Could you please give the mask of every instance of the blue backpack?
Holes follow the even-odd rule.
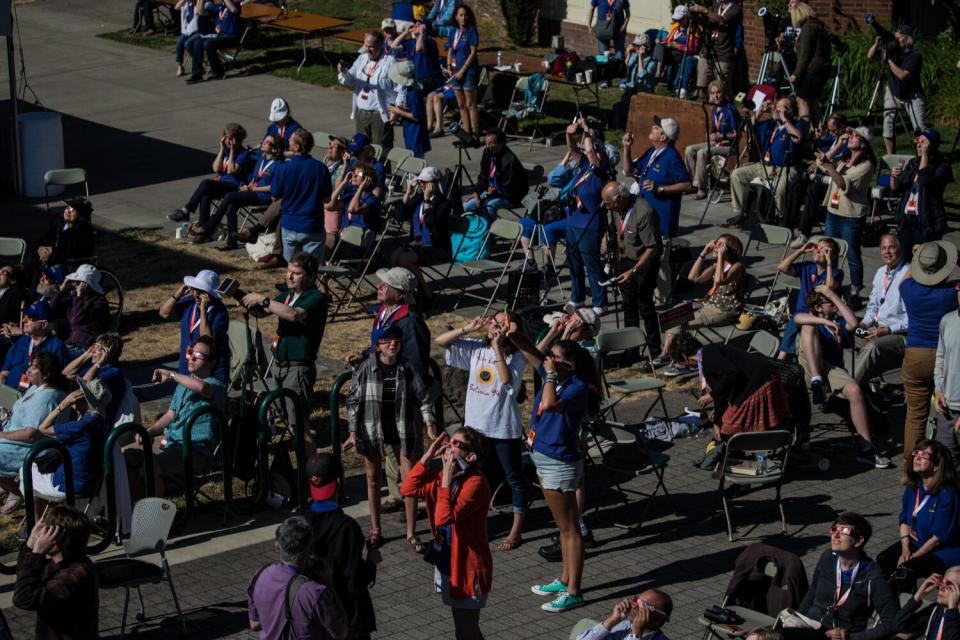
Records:
[[[489,255],[489,247],[484,245],[484,241],[487,235],[490,223],[483,215],[463,215],[462,219],[461,231],[452,231],[451,236],[451,246],[453,250],[453,258],[455,262],[465,262],[480,259],[486,259]]]

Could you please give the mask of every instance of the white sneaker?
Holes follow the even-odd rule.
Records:
[[[595,307],[592,307],[593,312],[599,317],[603,316],[606,312],[606,308],[598,306],[593,306]]]
[[[687,90],[685,89],[680,89],[679,95],[679,99],[683,100],[687,99]]]
[[[798,249],[802,247],[807,242],[807,238],[804,234],[800,233],[790,244],[790,248],[794,249]]]

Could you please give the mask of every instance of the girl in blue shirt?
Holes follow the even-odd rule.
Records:
[[[531,365],[539,370],[543,384],[535,396],[531,422],[527,437],[545,499],[560,531],[560,544],[563,566],[561,576],[549,583],[534,585],[531,589],[534,594],[554,598],[540,607],[545,611],[557,612],[581,606],[584,600],[581,594],[581,580],[583,568],[583,541],[578,523],[579,515],[575,492],[583,470],[583,460],[578,444],[578,433],[589,416],[596,413],[602,393],[596,368],[588,352],[576,342],[565,340],[557,341],[545,355],[532,345],[523,333],[511,326],[507,335]]]
[[[339,211],[341,215],[340,222],[340,231],[350,226],[356,226],[366,229],[377,230],[380,206],[380,200],[373,191],[377,184],[377,177],[373,167],[365,163],[359,163],[352,171],[348,172],[344,181],[340,183],[334,191],[327,209]]]
[[[477,57],[479,38],[475,14],[469,6],[464,4],[459,7],[455,15],[457,29],[449,35],[446,73],[451,76],[450,81],[453,87],[462,121],[461,125],[469,133],[479,140],[479,116],[477,106],[477,90],[479,82],[480,70]]]
[[[877,556],[877,561],[886,574],[894,573],[895,586],[902,592],[914,591],[916,579],[922,580],[934,573],[943,574],[947,568],[960,563],[960,523],[958,519],[958,492],[956,474],[949,451],[938,441],[925,439],[920,441],[904,461],[903,491],[899,519],[899,539]]]

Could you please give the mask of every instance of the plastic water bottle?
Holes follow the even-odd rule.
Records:
[[[502,51],[498,51],[497,54],[496,61],[497,59],[497,67],[502,67],[503,65],[503,55]]]
[[[757,475],[766,475],[767,471],[767,456],[764,452],[756,455],[757,469]]]

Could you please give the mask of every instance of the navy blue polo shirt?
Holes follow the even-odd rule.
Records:
[[[423,51],[419,52],[414,51],[412,55],[415,79],[420,84],[425,85],[440,86],[443,82],[443,78],[438,47],[434,38],[429,36],[424,38],[424,46]]]
[[[847,326],[846,321],[839,313],[833,320],[836,322],[839,328],[839,335],[835,337],[825,325],[817,325],[818,335],[821,345],[822,360],[837,367],[844,368],[843,351],[845,347],[851,346],[852,340],[852,335]]]
[[[394,47],[387,52],[395,58],[399,60],[404,59],[410,59],[414,56],[416,41],[408,38],[403,40],[397,47]]]
[[[615,26],[618,28],[623,25],[626,19],[626,11],[630,8],[629,0],[591,0],[591,6],[597,8],[597,20],[613,20]]]
[[[455,73],[461,70],[469,55],[471,46],[478,47],[479,43],[479,36],[476,27],[470,26],[462,30],[462,33],[458,39],[459,30],[455,30],[450,33],[447,45],[447,49],[453,51],[453,57],[455,65]],[[477,57],[475,56],[469,68],[474,68],[479,66]]]
[[[267,129],[265,135],[275,135],[280,142],[283,152],[289,150],[289,142],[290,138],[294,132],[301,128],[301,125],[292,118],[289,123],[282,127],[277,123],[271,123]]]
[[[226,383],[230,357],[228,336],[229,314],[223,303],[215,299],[208,307],[207,314],[207,320],[217,348],[218,360],[213,372],[215,377]],[[185,295],[174,305],[174,312],[180,321],[180,346],[178,372],[184,374],[189,374],[186,358],[186,349],[200,336],[199,313],[199,308],[192,295]]]
[[[567,223],[570,228],[582,229],[586,228],[595,229],[601,228],[604,217],[602,211],[602,200],[601,196],[606,180],[597,173],[596,169],[588,164],[576,179],[570,192],[574,199],[567,207]]]
[[[96,489],[102,464],[103,444],[110,429],[104,418],[88,412],[75,421],[53,424],[55,439],[66,447],[70,455],[72,467],[73,491],[78,496],[92,496]],[[62,461],[53,474],[52,481],[61,491],[65,491],[65,475]]]
[[[650,147],[642,156],[634,161],[635,176],[641,184],[645,180],[651,180],[655,185],[667,186],[692,180],[679,153],[673,145],[669,145],[658,152],[654,147]],[[640,194],[659,215],[661,237],[673,237],[677,235],[682,194],[678,193],[656,195],[653,191],[641,189]]]
[[[739,117],[735,107],[728,103],[723,105],[713,107],[711,114],[711,131],[725,135],[728,135],[735,132],[739,123]]]
[[[329,199],[332,192],[330,173],[325,164],[309,156],[293,156],[275,169],[271,185],[271,196],[283,199],[281,211],[281,227],[286,230],[302,233],[318,233],[324,230],[323,206],[325,201]]]
[[[239,6],[236,14],[231,12],[225,3],[223,4],[215,4],[212,8],[215,18],[215,32],[220,36],[238,36],[240,32]],[[240,5],[237,1],[236,5]]]
[[[531,428],[535,433],[533,439],[533,450],[554,459],[569,462],[575,462],[580,459],[580,452],[577,443],[577,433],[586,415],[587,399],[587,387],[576,375],[572,375],[564,381],[558,384],[556,390],[560,400],[564,403],[564,412],[539,411],[543,390],[543,385],[535,396],[531,421]],[[541,378],[545,378],[545,371],[541,364],[539,371]]]
[[[773,166],[787,166],[797,163],[797,146],[786,127],[775,120],[767,120],[757,125],[757,130],[761,145],[763,159]],[[802,122],[792,123],[803,132],[804,126]]]
[[[385,168],[382,162],[378,160],[372,160],[367,163],[373,168],[378,178],[378,183],[381,189],[385,189],[386,184],[385,179]],[[347,171],[353,171],[358,163],[358,160],[355,156],[350,158],[350,160],[347,165]]]
[[[250,178],[259,187],[266,187],[270,186],[275,170],[282,162],[261,156],[254,165]],[[264,191],[255,192],[262,204],[269,204],[271,200],[269,192]]]
[[[347,206],[345,206],[341,219],[341,228],[352,226],[357,226],[364,229],[370,228],[376,230],[378,227],[379,216],[381,203],[379,198],[371,192],[360,195],[360,207],[366,208],[364,213],[350,215],[347,211]],[[349,201],[345,204],[349,206]],[[351,199],[353,194],[355,190],[351,194]]]
[[[229,148],[223,147],[223,169],[218,175],[218,179],[221,183],[239,186],[247,183],[251,165],[253,164],[253,158],[249,150],[244,147],[240,147],[237,152],[235,159],[238,169],[237,173],[233,174],[226,172],[227,159],[229,158]]]
[[[958,292],[954,285],[945,283],[937,286],[925,286],[910,278],[905,278],[900,285],[900,294],[909,319],[906,347],[927,348],[936,348],[939,340],[939,325],[943,316],[958,309]]]

